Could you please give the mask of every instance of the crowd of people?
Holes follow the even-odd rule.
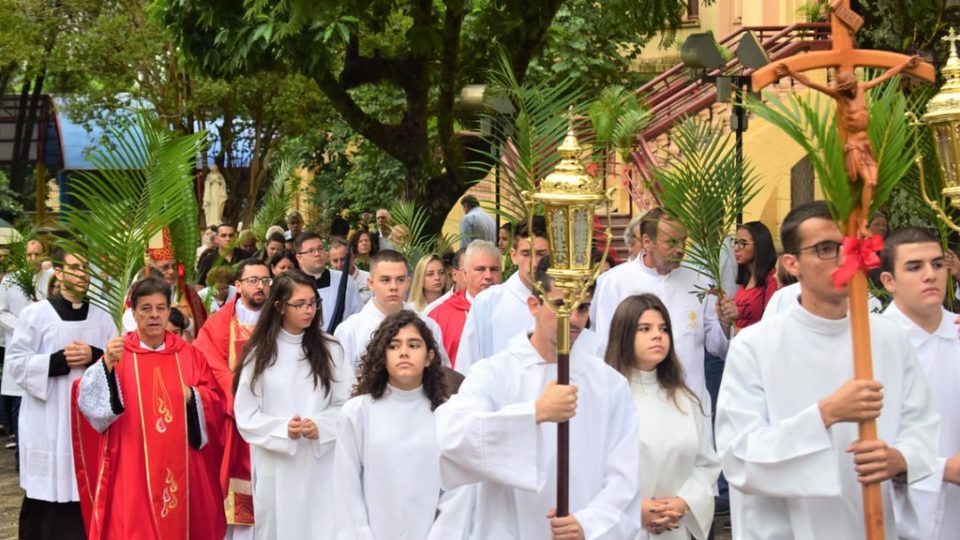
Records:
[[[714,284],[683,263],[687,232],[663,209],[653,209],[632,221],[624,234],[630,257],[602,273],[587,298],[570,314],[571,384],[557,385],[557,304],[564,300],[549,274],[549,237],[544,219],[499,228],[467,195],[461,249],[410,260],[401,251],[405,239],[383,208],[352,230],[313,231],[296,211],[261,239],[223,223],[207,231],[197,258],[198,285],[185,283],[169,241],[148,251],[149,266],[131,290],[120,336],[109,314],[87,301],[88,260],[58,248],[46,259],[40,240],[27,245],[38,294],[30,299],[9,275],[0,282],[0,323],[5,349],[0,420],[16,441],[23,498],[19,527],[21,539],[216,539],[686,539],[711,538],[715,515],[729,505],[734,539],[863,538],[861,484],[881,484],[887,538],[948,539],[960,532],[960,341],[954,314],[944,309],[949,274],[960,275],[960,262],[929,232],[912,227],[888,233],[876,279],[890,295],[884,313],[870,318],[875,381],[854,380],[846,287],[836,287],[830,274],[843,263],[843,237],[822,201],[796,207],[781,225],[781,255],[761,222],[744,223],[729,240],[724,283]],[[569,515],[556,515],[557,425],[570,424]],[[877,419],[878,441],[859,441],[857,422]]]

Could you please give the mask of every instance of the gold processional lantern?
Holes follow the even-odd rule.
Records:
[[[601,183],[587,173],[579,158],[582,150],[573,129],[572,109],[568,114],[568,132],[558,149],[561,159],[554,171],[541,181],[536,192],[523,192],[528,208],[529,243],[533,246],[532,223],[534,206],[540,205],[544,208],[549,243],[550,263],[547,273],[553,280],[553,290],[563,291],[563,302],[558,305],[547,300],[544,304],[557,313],[557,384],[569,384],[570,314],[586,297],[589,287],[599,274],[603,261],[595,266],[592,261],[594,215],[600,205],[606,206],[607,224],[605,231],[607,250],[611,244],[610,205],[615,189],[604,191]],[[569,508],[568,488],[569,482],[569,422],[558,423],[557,433],[558,439],[557,516],[567,516]],[[543,294],[542,284],[534,281],[534,286]]]
[[[953,208],[960,209],[960,58],[957,54],[956,43],[960,38],[951,27],[949,36],[942,38],[949,43],[949,57],[942,71],[945,81],[939,93],[928,102],[927,111],[921,119],[929,128],[935,144],[936,154],[939,162],[941,175],[945,186],[942,191],[943,196]],[[960,227],[946,214],[937,202],[928,197],[926,190],[923,169],[922,157],[918,155],[916,160],[921,176],[921,193],[925,201],[937,214],[940,219],[954,230],[960,231]]]

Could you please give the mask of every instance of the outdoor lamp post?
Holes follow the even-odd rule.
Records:
[[[524,193],[528,210],[528,231],[533,231],[532,223],[534,206],[542,206],[546,220],[550,255],[550,266],[547,273],[553,281],[553,289],[563,291],[562,303],[558,305],[545,299],[544,304],[557,313],[557,346],[558,384],[569,384],[570,315],[585,298],[591,285],[598,275],[602,264],[594,266],[592,262],[593,230],[593,217],[599,206],[605,205],[608,225],[605,231],[607,251],[611,242],[610,209],[615,189],[603,190],[601,183],[587,173],[579,158],[582,150],[573,130],[573,116],[571,111],[568,118],[569,125],[567,134],[558,149],[561,159],[552,173],[542,180],[537,191]],[[566,516],[569,512],[568,486],[569,456],[569,422],[561,422],[558,426],[557,516]],[[534,281],[534,286],[543,294],[543,285]],[[528,240],[533,246],[533,237]]]
[[[950,55],[942,71],[945,82],[939,92],[928,102],[927,111],[922,118],[922,122],[926,124],[931,131],[943,181],[945,186],[941,193],[953,208],[960,210],[960,58],[957,54],[956,43],[960,38],[952,27],[948,35],[942,39],[949,42]],[[929,197],[926,190],[922,158],[919,154],[915,160],[920,170],[921,182],[921,193],[925,201],[936,213],[939,219],[956,231],[960,231],[960,227],[944,212],[939,203]]]

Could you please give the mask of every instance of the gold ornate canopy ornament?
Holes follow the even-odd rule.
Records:
[[[952,27],[948,36],[941,39],[949,42],[949,57],[941,71],[945,82],[938,93],[928,102],[927,111],[921,119],[929,127],[934,143],[944,185],[941,194],[953,208],[960,209],[960,58],[957,53],[956,43],[960,38]],[[960,227],[944,212],[939,203],[929,197],[926,190],[922,156],[918,155],[916,161],[921,173],[921,192],[925,201],[936,213],[939,219],[952,229],[960,232]]]
[[[529,243],[533,245],[533,226],[534,206],[541,205],[544,210],[550,247],[550,266],[546,272],[553,281],[552,290],[563,291],[562,304],[544,300],[543,304],[557,313],[557,357],[558,371],[557,384],[569,385],[570,315],[585,298],[591,285],[599,274],[603,261],[597,265],[592,264],[593,232],[593,220],[598,207],[602,205],[606,206],[607,226],[605,230],[606,246],[603,256],[605,261],[612,236],[610,228],[610,205],[615,189],[604,190],[600,182],[588,174],[579,159],[582,150],[574,131],[572,109],[568,114],[568,131],[558,150],[562,158],[552,172],[541,181],[537,191],[523,193],[528,209]],[[569,457],[569,422],[558,423],[557,498],[556,515],[560,517],[568,515]],[[544,292],[542,284],[532,280],[538,291]],[[531,257],[531,277],[533,272]]]

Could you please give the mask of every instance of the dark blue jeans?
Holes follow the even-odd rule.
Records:
[[[725,363],[722,359],[706,352],[705,359],[705,375],[706,385],[713,404],[714,418],[715,415],[719,390],[721,383]],[[721,472],[718,482],[719,498],[725,501],[729,502],[729,494],[727,482]]]

